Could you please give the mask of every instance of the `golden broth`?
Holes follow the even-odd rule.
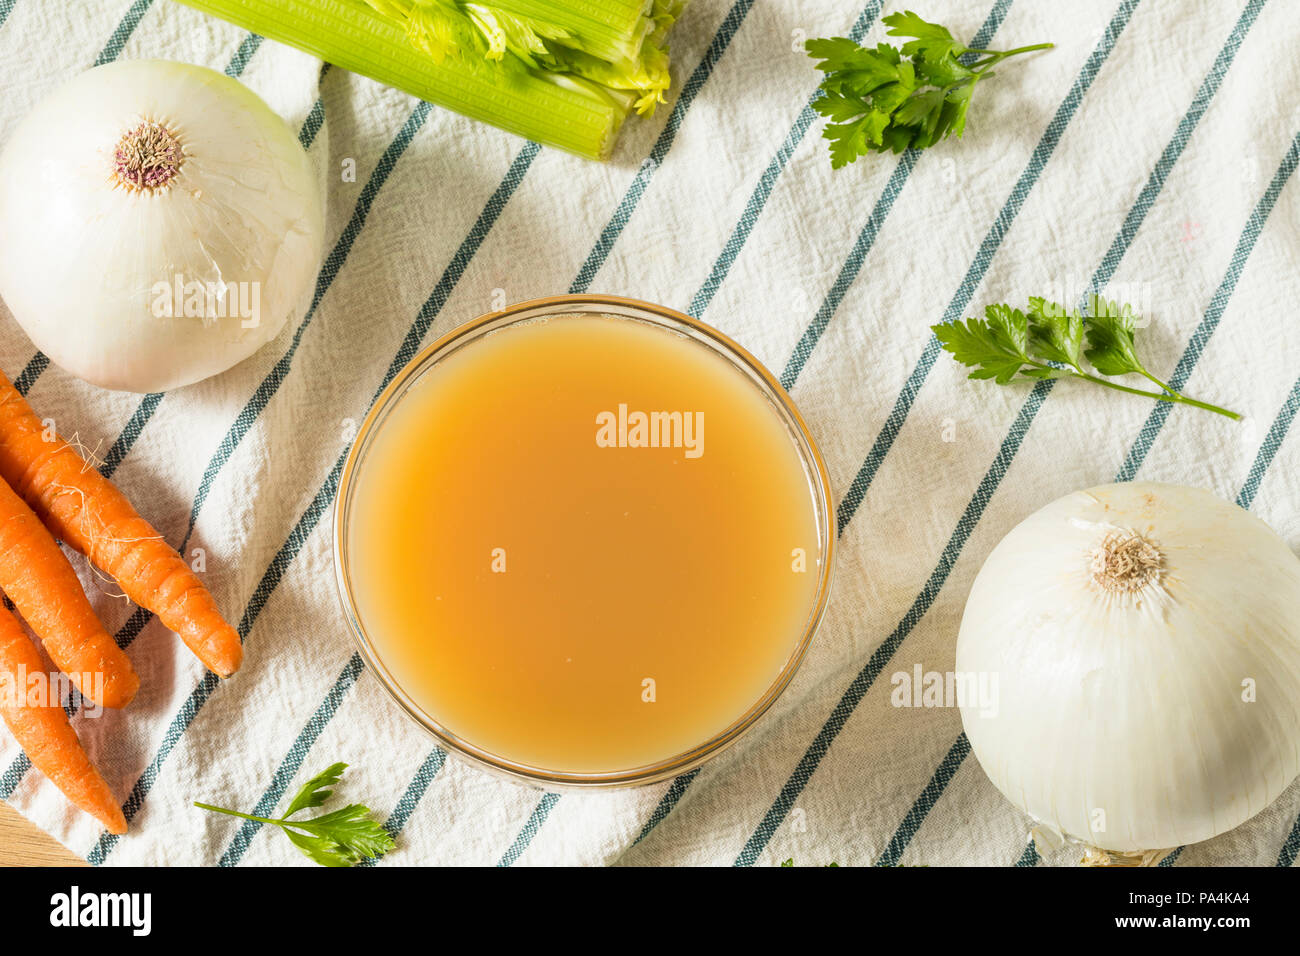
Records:
[[[401,396],[372,435],[355,474],[345,542],[351,597],[372,653],[404,696],[446,732],[505,761],[549,772],[596,775],[645,767],[695,749],[728,728],[764,698],[806,636],[823,578],[815,483],[785,422],[755,382],[716,350],[662,327],[627,318],[587,313],[559,315],[505,326],[439,358]]]

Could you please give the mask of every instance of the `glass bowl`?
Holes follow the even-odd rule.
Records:
[[[835,543],[829,482],[825,465],[801,415],[779,382],[749,353],[718,331],[682,313],[643,301],[604,295],[560,295],[521,303],[462,324],[426,348],[398,373],[378,397],[360,428],[340,478],[334,517],[334,558],[337,584],[347,623],[363,660],[403,711],[451,754],[516,781],[550,789],[626,787],[660,782],[692,769],[729,747],[757,722],[793,679],[824,613],[830,593]],[[820,560],[815,592],[801,633],[792,636],[793,647],[783,667],[764,693],[744,713],[723,730],[686,751],[648,765],[601,773],[559,771],[521,764],[488,751],[454,734],[412,698],[385,664],[359,612],[353,588],[349,548],[349,528],[359,476],[373,440],[390,413],[419,379],[446,357],[503,328],[544,318],[583,313],[632,319],[677,333],[711,349],[744,374],[778,417],[792,441],[806,477],[815,520]]]

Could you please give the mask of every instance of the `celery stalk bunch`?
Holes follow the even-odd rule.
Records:
[[[608,159],[623,121],[630,113],[649,114],[663,101],[670,84],[667,36],[686,0],[290,0],[179,0],[184,3],[437,104],[540,142],[596,159]]]

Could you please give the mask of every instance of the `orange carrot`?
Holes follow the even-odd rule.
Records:
[[[184,560],[136,510],[119,490],[83,459],[74,447],[45,426],[5,376],[0,373],[0,474],[40,517],[53,534],[87,556],[91,562],[114,578],[130,600],[149,610],[180,637],[205,666],[223,678],[235,673],[242,660],[242,644],[237,633],[222,617],[213,598]]]
[[[36,648],[10,613],[0,606],[0,715],[35,767],[53,782],[74,805],[98,819],[112,834],[126,833],[127,823],[108,786],[85,752],[59,701],[49,692],[41,702],[33,703],[25,697],[29,688],[23,677],[44,673],[44,666]]]
[[[0,584],[46,648],[47,653],[83,695],[106,707],[124,707],[138,690],[139,680],[127,656],[104,630],[87,599],[75,571],[45,526],[7,483],[0,479]]]

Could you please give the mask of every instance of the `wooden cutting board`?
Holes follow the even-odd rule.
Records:
[[[7,804],[0,802],[0,866],[86,866],[85,862],[23,817]]]

